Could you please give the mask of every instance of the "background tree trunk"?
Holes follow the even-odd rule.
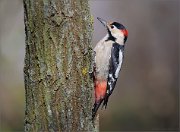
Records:
[[[92,47],[91,43],[92,31],[92,19],[90,15],[88,0],[24,0],[25,18],[26,44],[26,50],[24,72],[25,79],[26,101],[25,124],[25,131],[96,131],[91,120],[92,97],[93,83],[92,79],[89,74],[92,70]]]

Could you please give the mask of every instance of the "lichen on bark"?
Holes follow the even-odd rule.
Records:
[[[91,42],[93,26],[92,28],[93,23],[89,8],[88,1],[86,0],[24,0],[24,14],[26,37],[26,50],[24,71],[26,98],[25,125],[25,131],[96,131],[91,120],[92,95],[93,87],[93,81],[89,74],[92,70],[92,56],[93,52]]]

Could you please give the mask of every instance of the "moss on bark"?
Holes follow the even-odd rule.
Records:
[[[88,2],[87,0],[24,0],[26,41],[26,50],[24,72],[25,81],[26,99],[25,126],[25,131],[96,131],[92,123],[91,118],[92,97],[93,83],[92,79],[89,74],[92,70],[92,45],[91,43],[93,24],[92,18],[90,14]]]

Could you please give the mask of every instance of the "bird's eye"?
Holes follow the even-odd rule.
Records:
[[[114,27],[114,25],[111,25],[112,30]]]

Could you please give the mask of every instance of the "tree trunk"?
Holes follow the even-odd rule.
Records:
[[[25,18],[26,44],[26,50],[24,72],[25,82],[26,100],[25,123],[25,131],[73,131],[71,132],[79,131],[98,131],[98,128],[93,125],[91,118],[93,81],[89,74],[92,70],[92,55],[93,53],[91,41],[92,35],[92,25],[93,21],[89,9],[88,0],[24,0]]]

